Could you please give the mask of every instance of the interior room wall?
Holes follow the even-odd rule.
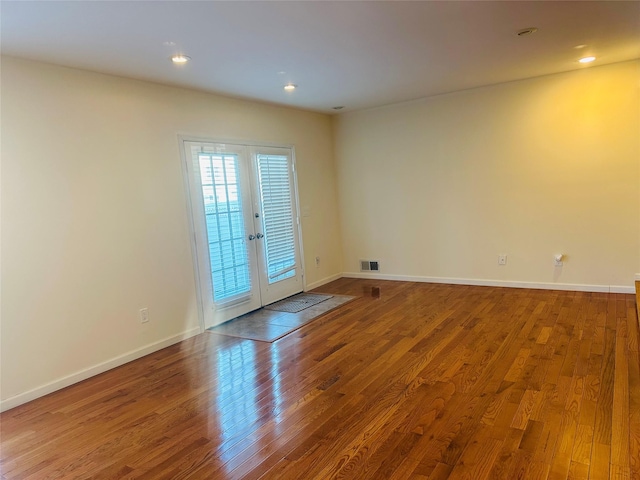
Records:
[[[192,258],[188,214],[177,134],[295,145],[300,204],[306,215],[302,220],[307,284],[313,286],[342,273],[342,263],[330,116],[6,57],[1,68],[2,169],[1,200],[2,213],[1,398],[5,409],[200,331]],[[149,309],[150,322],[141,325],[137,314],[143,306]],[[316,267],[315,256],[321,256],[320,265]]]
[[[633,291],[634,274],[640,271],[639,256],[640,62],[632,61],[469,90],[387,107],[342,114],[334,122],[343,241],[345,274],[358,277],[360,259],[380,260],[380,277],[561,288],[603,291]],[[553,256],[564,253],[563,267],[554,266]],[[507,265],[498,265],[498,254],[507,254]]]

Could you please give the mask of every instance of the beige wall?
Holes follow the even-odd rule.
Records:
[[[358,259],[381,260],[381,274],[404,277],[485,280],[508,283],[529,282],[545,285],[569,284],[575,287],[627,287],[631,292],[635,273],[640,271],[639,232],[639,167],[640,157],[639,62],[635,61],[470,90],[400,105],[340,115],[335,122],[336,159],[338,171],[345,272],[359,272]],[[563,253],[567,256],[563,268],[553,266],[553,254]],[[507,266],[497,266],[497,254],[508,254]]]
[[[187,211],[177,134],[289,144],[296,148],[301,207],[311,213],[302,220],[307,284],[317,283],[342,271],[331,122],[327,116],[10,58],[3,58],[1,75],[2,114],[2,216],[1,397],[5,407],[60,386],[104,366],[195,332],[199,327]],[[138,309],[148,306],[151,321],[143,326],[138,319]],[[314,262],[316,254],[323,260],[318,268]]]

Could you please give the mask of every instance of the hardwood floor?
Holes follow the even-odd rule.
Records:
[[[193,479],[532,479],[640,479],[640,386],[638,332],[634,295],[565,292],[342,279],[323,287],[321,291],[361,297],[272,344],[215,335],[209,332],[0,415],[2,479],[88,478]]]

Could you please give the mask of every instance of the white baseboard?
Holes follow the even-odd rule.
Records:
[[[341,276],[349,278],[363,278],[383,280],[408,281],[415,282],[466,285],[538,289],[572,291],[596,292],[605,293],[635,293],[635,288],[631,286],[598,285],[578,284],[551,283],[508,281],[477,279],[414,276],[379,274],[375,274],[355,272],[346,272]]]
[[[640,274],[635,274],[635,281],[640,281]]]
[[[28,391],[0,401],[0,412],[2,412],[36,399],[109,370],[115,368],[191,337],[201,333],[201,327],[196,327],[177,335],[172,336],[124,354],[107,361],[72,374]]]
[[[319,287],[338,279],[343,277],[343,273],[339,273],[325,278],[307,285],[306,286],[305,291],[311,290]]]
[[[610,288],[609,292],[612,293],[635,294],[635,286],[621,286],[611,285]]]

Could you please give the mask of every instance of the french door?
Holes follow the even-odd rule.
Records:
[[[196,249],[196,263],[206,329],[299,292],[303,291],[303,275],[297,207],[293,153],[290,148],[237,145],[184,140],[184,148]]]

